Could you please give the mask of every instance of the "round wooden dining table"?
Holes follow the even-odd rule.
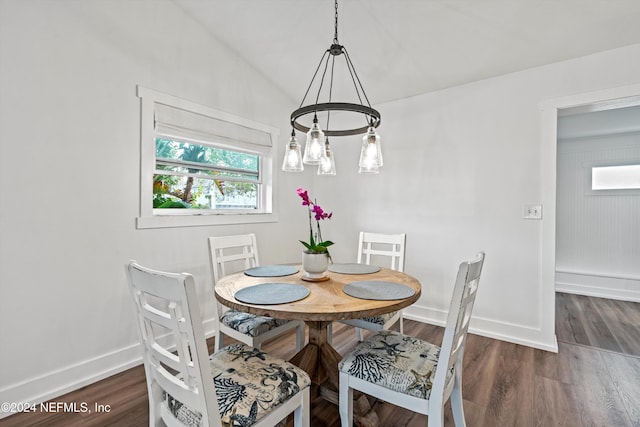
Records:
[[[327,271],[328,280],[320,281],[311,281],[303,280],[304,273],[301,266],[296,266],[298,273],[277,277],[256,277],[240,272],[220,278],[215,286],[215,298],[225,306],[241,311],[257,315],[290,320],[303,320],[308,327],[309,337],[308,343],[289,361],[306,371],[315,385],[319,386],[319,394],[337,404],[339,383],[338,364],[342,357],[331,345],[328,340],[328,327],[333,321],[366,317],[388,313],[407,307],[419,299],[421,292],[421,284],[417,279],[405,273],[381,267],[377,272],[365,274],[347,274]],[[235,298],[235,294],[242,289],[265,283],[294,284],[308,288],[309,294],[304,298],[293,302],[263,305],[246,303]],[[347,284],[361,281],[378,281],[404,285],[413,289],[414,293],[409,297],[395,300],[365,299],[353,297],[343,291],[343,287]]]

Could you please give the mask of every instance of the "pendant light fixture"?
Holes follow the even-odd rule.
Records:
[[[320,175],[336,175],[335,163],[332,151],[329,145],[328,137],[325,137],[325,141],[323,149],[324,151],[322,156],[321,156],[317,174]]]
[[[359,173],[379,173],[379,167],[383,166],[383,161],[380,142],[380,138],[373,127],[370,127],[366,134],[362,138],[363,141],[361,149],[361,153],[359,163]]]
[[[338,38],[338,2],[335,0],[335,22],[333,43],[323,54],[305,94],[298,109],[292,112],[290,118],[292,129],[291,139],[286,149],[282,169],[289,172],[298,172],[303,170],[303,164],[318,165],[318,175],[335,175],[335,163],[333,153],[329,145],[329,137],[358,135],[364,134],[359,165],[359,173],[377,173],[382,165],[382,156],[380,142],[380,138],[375,129],[380,125],[381,119],[380,113],[371,107],[370,103],[347,51],[346,47],[340,44]],[[344,58],[348,75],[355,89],[355,93],[359,103],[336,102],[332,101],[332,96],[336,58]],[[330,126],[331,112],[341,112],[354,113],[362,119],[363,126],[333,129]],[[312,87],[320,69],[324,65],[314,103],[305,105],[305,101]],[[328,102],[319,102],[330,62],[331,66],[328,88]],[[296,140],[296,130],[305,133],[307,137],[304,149],[304,155],[300,159],[300,147]],[[313,114],[313,122],[309,127],[301,123],[302,119]],[[326,114],[326,127],[322,129],[318,119],[318,115]]]
[[[303,161],[300,148],[298,144],[296,139],[295,130],[292,129],[291,137],[286,149],[285,152],[282,169],[289,172],[300,172],[304,170]]]

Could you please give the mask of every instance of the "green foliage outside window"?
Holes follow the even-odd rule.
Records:
[[[254,209],[257,207],[256,201],[259,166],[259,155],[215,147],[160,138],[156,138],[156,170],[153,187],[153,208],[164,208],[222,209],[227,208]],[[164,170],[167,174],[158,173]]]

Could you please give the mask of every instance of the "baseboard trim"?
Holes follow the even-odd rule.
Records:
[[[563,282],[556,282],[556,292],[560,292],[581,295],[603,298],[635,302],[640,302],[640,292],[636,291],[616,289],[608,289],[575,284]]]
[[[558,345],[555,333],[550,337],[543,337],[541,329],[474,316],[472,316],[469,332],[474,334],[543,350],[556,353],[558,352]],[[403,309],[403,317],[412,320],[444,327],[446,323],[447,312],[443,310],[438,310],[431,308],[414,304],[413,306]]]
[[[561,269],[557,269],[555,277],[555,288],[557,292],[562,292],[574,294],[628,301],[640,302],[640,277],[627,274],[619,274],[603,272],[595,272]]]
[[[38,404],[55,398],[137,366],[142,363],[141,349],[139,344],[135,343],[115,351],[90,359],[70,365],[34,378],[30,378],[24,381],[0,388],[0,402],[9,402]],[[215,335],[215,324],[213,318],[204,322],[205,335],[208,338]],[[0,411],[0,420],[13,414]]]
[[[0,402],[10,402],[36,404],[42,403],[106,378],[141,364],[142,360],[139,344],[136,343],[116,351],[59,369],[34,378],[0,389]],[[0,411],[0,419],[13,414]]]

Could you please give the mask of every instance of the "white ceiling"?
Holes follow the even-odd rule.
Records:
[[[347,49],[372,105],[594,53],[640,42],[640,0],[339,0],[339,40]],[[297,102],[301,100],[323,53],[332,44],[334,29],[334,5],[332,0],[172,0],[271,80]],[[332,100],[351,102],[347,99],[338,99],[341,90],[338,86]],[[336,81],[343,77],[336,71]]]

